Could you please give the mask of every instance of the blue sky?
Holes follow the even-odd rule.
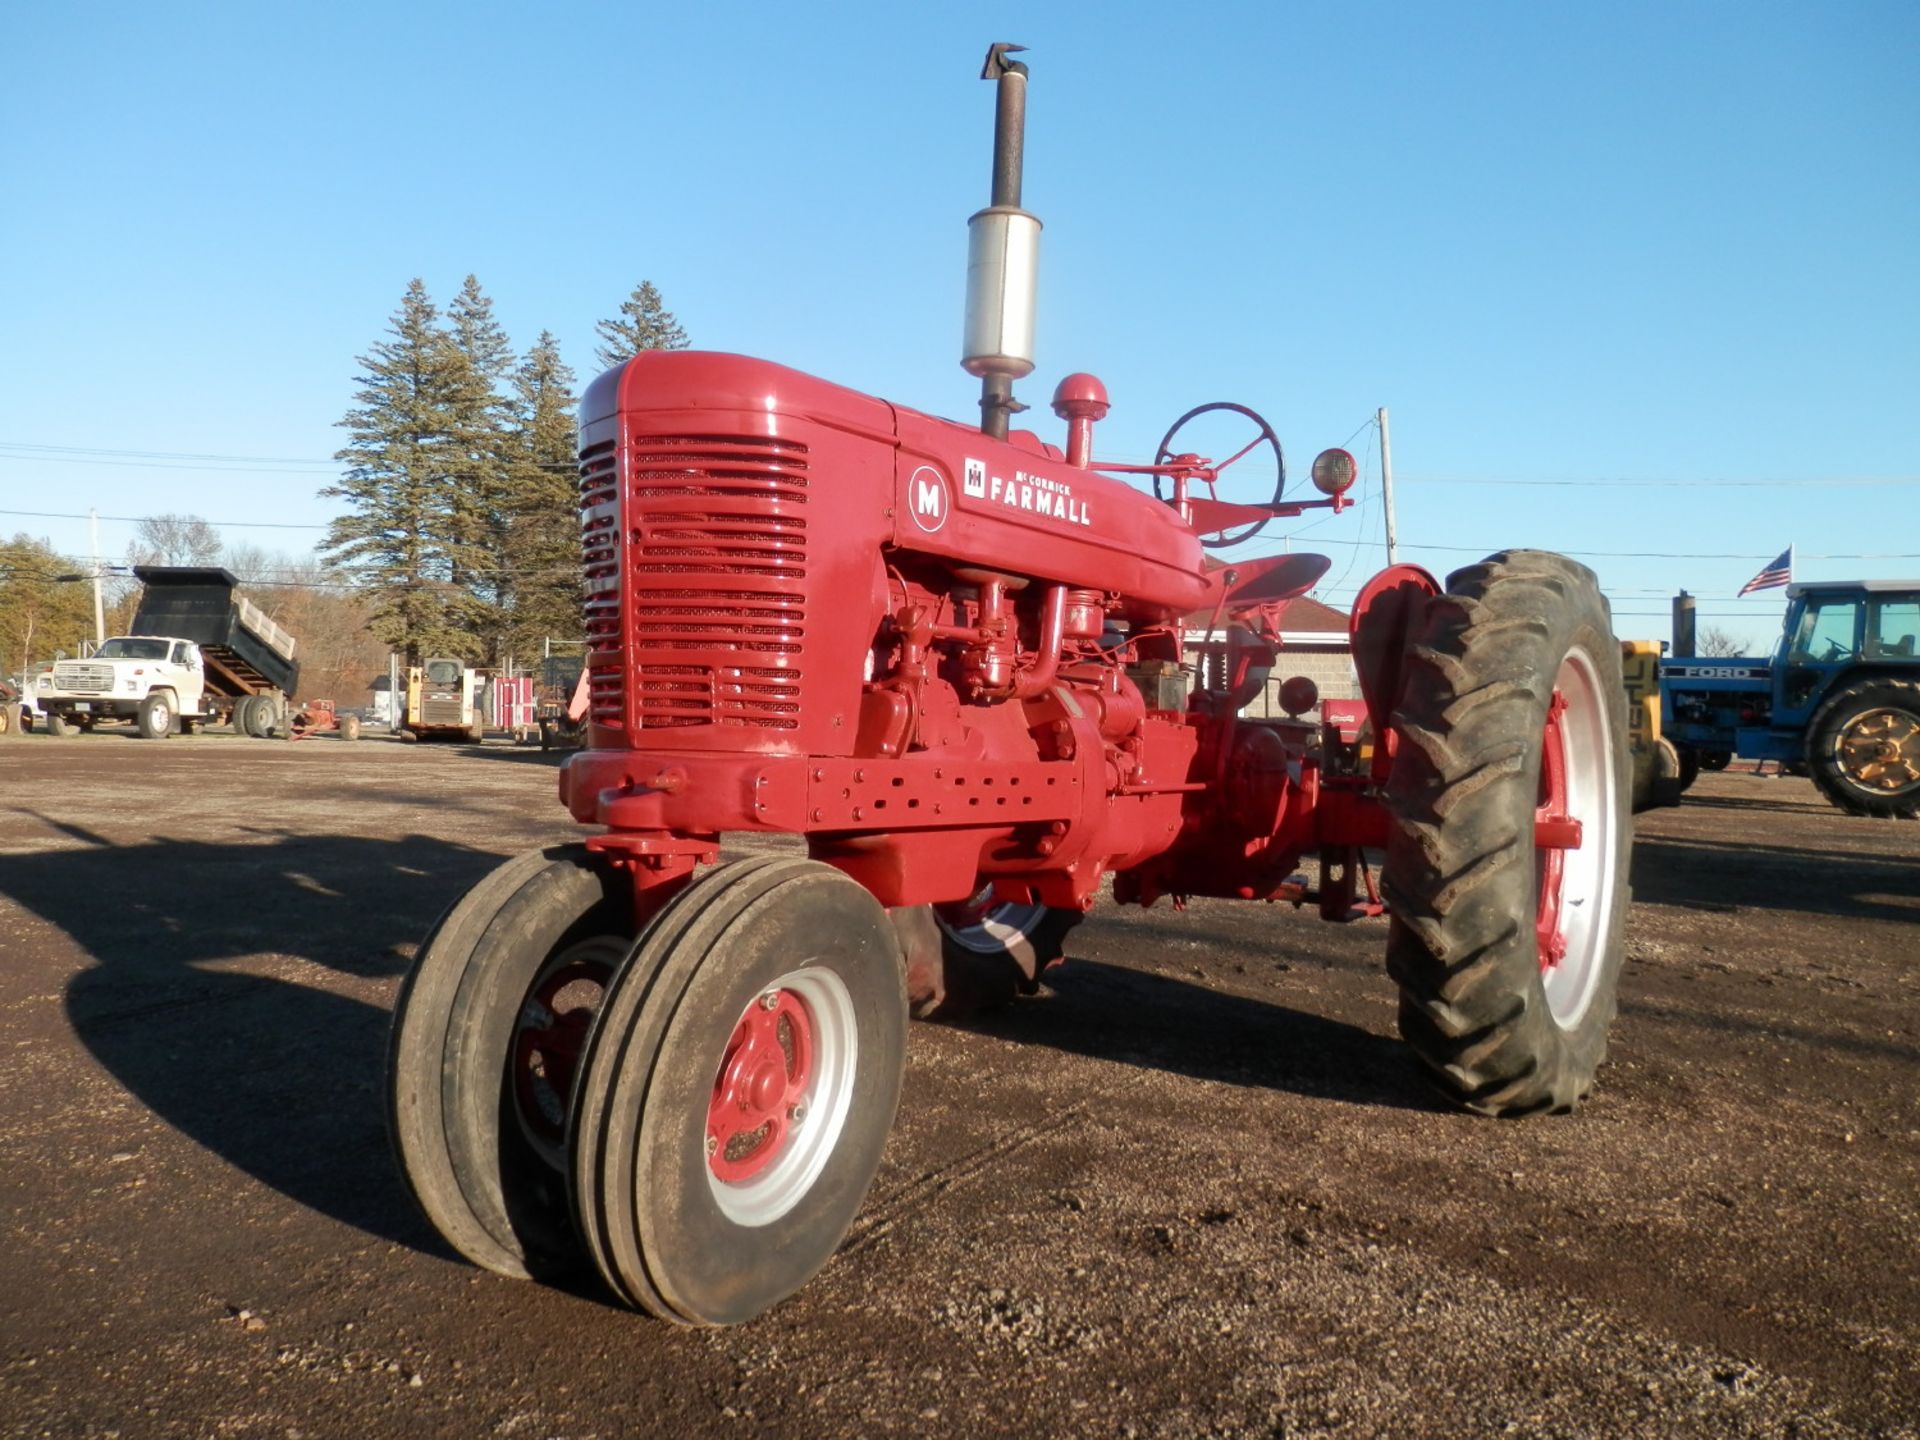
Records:
[[[1033,70],[1025,203],[1044,220],[1038,373],[1020,388],[1043,435],[1058,429],[1044,403],[1062,373],[1094,370],[1116,402],[1095,453],[1146,459],[1172,417],[1207,399],[1238,399],[1271,418],[1296,468],[1350,435],[1378,495],[1370,415],[1390,406],[1401,557],[1445,569],[1505,544],[1583,552],[1613,596],[1622,635],[1664,636],[1667,595],[1685,585],[1709,622],[1761,644],[1778,621],[1780,592],[1735,602],[1737,587],[1791,541],[1802,578],[1920,574],[1920,85],[1920,8],[1907,4],[1045,6],[988,15],[973,7],[462,5],[9,6],[0,44],[0,510],[200,513],[232,539],[302,551],[322,526],[332,504],[317,498],[362,354],[417,274],[442,301],[475,272],[517,345],[550,327],[584,380],[593,368],[592,330],[642,277],[653,279],[699,346],[763,355],[937,414],[971,416],[976,390],[957,367],[966,216],[986,201],[992,89],[976,77],[988,41],[1025,42]],[[1299,538],[1335,557],[1327,596],[1341,602],[1382,560],[1378,499]],[[85,551],[85,521],[0,514],[0,525]],[[103,550],[121,553],[130,525],[102,522]],[[166,455],[268,457],[212,465]]]

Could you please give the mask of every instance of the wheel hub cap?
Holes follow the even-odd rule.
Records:
[[[715,1081],[707,1126],[709,1165],[715,1178],[730,1183],[750,1181],[774,1163],[788,1140],[812,1078],[815,1046],[812,1017],[803,1001],[790,990],[768,991],[742,1015],[734,1030]]]

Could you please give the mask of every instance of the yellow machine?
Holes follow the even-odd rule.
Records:
[[[1659,641],[1621,641],[1623,676],[1629,704],[1629,744],[1633,768],[1632,805],[1633,812],[1678,804],[1682,787],[1679,755],[1672,743],[1661,736],[1661,693],[1658,664],[1664,647]]]
[[[423,665],[408,668],[404,726],[401,733],[406,739],[457,738],[476,744],[482,742],[485,727],[481,696],[482,685],[477,671],[456,658],[428,658]]]

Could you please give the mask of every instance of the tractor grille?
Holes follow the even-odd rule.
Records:
[[[635,436],[628,447],[623,546],[594,528],[592,494],[615,491],[609,462],[607,483],[582,496],[588,507],[588,634],[598,656],[602,633],[617,647],[621,596],[630,610],[628,665],[597,666],[592,689],[596,721],[619,724],[622,682],[633,685],[633,715],[640,728],[729,726],[778,731],[798,729],[806,621],[808,459],[805,445],[760,436]]]
[[[623,726],[624,675],[620,623],[621,584],[618,468],[615,443],[608,441],[582,450],[580,467],[584,592],[584,624],[592,720],[601,725]]]
[[[421,712],[422,723],[429,726],[446,727],[458,727],[466,724],[462,699],[457,696],[447,697],[427,696],[422,699]]]

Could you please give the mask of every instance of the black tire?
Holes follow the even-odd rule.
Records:
[[[71,733],[72,727],[65,715],[57,711],[48,711],[46,715],[46,729],[50,737],[64,737]]]
[[[616,978],[596,1022],[573,1105],[572,1178],[578,1228],[609,1287],[626,1302],[680,1324],[721,1325],[750,1320],[798,1289],[832,1257],[873,1180],[897,1104],[903,1070],[907,1009],[897,946],[884,909],[856,883],[829,866],[800,858],[757,857],[728,864],[689,887],[659,913]],[[751,1071],[760,1109],[729,1105],[756,1043],[769,1058]],[[758,1025],[778,1030],[778,1042],[752,1039]]]
[[[389,1048],[388,1109],[390,1133],[403,1176],[422,1211],[445,1239],[475,1264],[513,1278],[562,1273],[579,1264],[564,1175],[567,1106],[573,1089],[571,1067],[606,982],[632,941],[631,890],[623,875],[579,846],[560,846],[519,856],[493,871],[445,913],[429,936],[397,999]]]
[[[11,704],[0,705],[0,734],[7,734],[12,727]]]
[[[283,719],[279,697],[269,692],[252,697],[252,704],[248,715],[247,734],[254,738],[272,738]]]
[[[256,697],[249,694],[236,699],[231,712],[230,725],[235,734],[244,737],[252,734],[251,726]]]
[[[342,740],[351,742],[356,741],[360,738],[361,730],[361,721],[357,715],[347,715],[339,719],[338,724],[339,733]]]
[[[958,905],[899,907],[890,912],[905,964],[910,1010],[915,1019],[960,1020],[1006,1006],[1019,995],[1035,993],[1041,972],[1063,957],[1065,937],[1082,918],[1080,912],[1037,905],[998,904],[986,910],[965,903]]]
[[[35,728],[33,712],[27,710],[23,707],[20,716],[20,727],[23,733],[31,733]]]
[[[476,745],[484,743],[485,733],[485,727],[481,722],[477,721],[467,727],[465,737],[469,744]]]
[[[1680,803],[1682,790],[1680,782],[1681,764],[1678,749],[1664,737],[1655,737],[1652,758],[1644,793],[1636,791],[1634,807],[1636,813],[1643,810],[1675,806]]]
[[[151,693],[140,703],[136,717],[137,731],[141,738],[154,739],[166,738],[171,735],[175,717],[175,700],[170,692],[158,691]]]
[[[1395,728],[1398,744],[1386,798],[1392,821],[1383,880],[1391,912],[1387,966],[1400,988],[1400,1031],[1445,1093],[1469,1109],[1494,1116],[1570,1110],[1587,1094],[1605,1053],[1623,955],[1631,835],[1626,700],[1607,604],[1588,569],[1547,551],[1508,551],[1451,575],[1447,593],[1428,603],[1419,642],[1410,647]],[[1561,738],[1567,812],[1584,827],[1579,848],[1536,850],[1536,807],[1542,800],[1549,723]],[[1543,922],[1567,954],[1542,970],[1540,926]],[[1568,700],[1564,716],[1549,710],[1556,693]],[[1567,875],[1552,880],[1555,856]]]
[[[1695,752],[1699,769],[1711,772],[1726,771],[1733,758],[1731,751],[1719,750]]]
[[[1675,747],[1679,761],[1678,785],[1681,792],[1690,789],[1696,781],[1702,768],[1701,758],[1702,752],[1690,746],[1676,743]]]
[[[1806,762],[1815,785],[1835,806],[1854,814],[1884,818],[1920,818],[1920,682],[1888,676],[1861,680],[1841,687],[1824,701],[1809,724]]]

